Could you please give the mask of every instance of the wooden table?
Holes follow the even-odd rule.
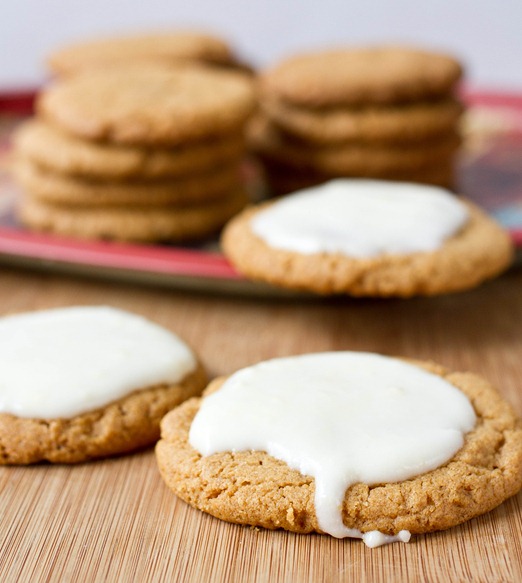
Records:
[[[339,582],[522,582],[522,495],[516,496],[491,513],[448,531],[414,538],[410,544],[395,544],[371,550],[358,541],[260,530],[227,524],[186,506],[165,487],[157,471],[152,450],[120,458],[72,466],[0,467],[0,582],[91,581],[247,582]],[[211,375],[221,375],[266,358],[307,352],[343,349],[367,350],[422,359],[432,359],[454,370],[473,370],[489,378],[522,414],[522,271],[517,269],[473,292],[431,299],[397,300],[265,300],[206,295],[6,269],[0,269],[0,314],[61,306],[105,304],[139,313],[179,333],[198,350]]]

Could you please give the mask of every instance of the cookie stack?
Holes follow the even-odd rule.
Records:
[[[244,149],[244,126],[255,105],[254,93],[250,82],[244,75],[195,67],[168,67],[156,65],[91,71],[58,82],[40,95],[37,104],[37,117],[21,127],[15,138],[15,173],[25,193],[19,208],[19,218],[30,228],[85,238],[97,238],[133,241],[180,241],[201,239],[214,233],[247,202],[240,171]]]
[[[298,56],[285,61],[260,75],[259,90],[262,113],[250,127],[251,146],[264,162],[270,184],[276,192],[283,193],[322,182],[335,177],[366,177],[418,182],[448,186],[452,184],[454,157],[460,143],[458,129],[462,106],[455,96],[455,89],[462,73],[459,63],[449,56],[398,47],[382,47],[354,50],[339,50]]]

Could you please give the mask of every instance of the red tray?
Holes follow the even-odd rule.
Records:
[[[32,112],[34,92],[20,94],[0,94],[0,263],[140,282],[166,285],[171,287],[244,294],[289,295],[284,291],[248,281],[238,274],[220,253],[216,241],[197,248],[176,247],[167,245],[146,246],[104,242],[89,242],[30,232],[17,224],[12,211],[17,192],[7,173],[5,161],[9,150],[9,138],[12,128]],[[490,213],[509,230],[516,245],[522,248],[522,95],[481,92],[468,92],[463,96],[469,105],[466,122],[465,142],[458,170],[459,190]]]

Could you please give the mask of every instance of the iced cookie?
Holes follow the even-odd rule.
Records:
[[[242,126],[255,107],[254,91],[250,80],[239,74],[194,67],[140,66],[136,65],[112,70],[102,70],[90,71],[58,82],[41,94],[37,102],[37,110],[40,116],[72,134],[86,139],[101,140],[124,144],[153,145],[172,145],[209,138],[241,131]]]
[[[358,537],[371,547],[399,540],[408,542],[410,535],[449,528],[491,510],[522,488],[522,425],[511,408],[488,382],[472,373],[451,373],[432,363],[409,362],[367,353],[338,352],[306,355],[270,360],[240,371],[227,378],[214,380],[203,399],[191,399],[163,418],[161,439],[155,447],[159,468],[166,483],[180,498],[197,508],[227,521],[301,533],[320,532],[339,537]]]
[[[206,375],[193,352],[174,334],[136,315],[106,307],[74,307],[8,316],[0,319],[0,386],[0,464],[27,464],[43,461],[59,463],[73,463],[123,453],[154,443],[159,436],[159,421],[168,411],[186,399],[199,394],[205,385]]]
[[[195,142],[173,148],[149,148],[137,146],[126,146],[80,139],[40,120],[34,119],[22,125],[14,135],[14,147],[19,154],[44,168],[61,174],[79,176],[89,179],[124,180],[129,178],[148,179],[170,178],[190,174],[196,175],[241,159],[244,149],[244,138],[240,134],[224,135],[214,139]]]
[[[513,252],[509,236],[487,215],[471,203],[459,199],[446,190],[432,186],[397,182],[341,179],[295,193],[278,201],[247,209],[228,224],[222,236],[222,248],[235,267],[247,277],[292,289],[310,291],[322,294],[348,294],[358,296],[396,296],[431,295],[468,289],[498,274],[510,264]]]

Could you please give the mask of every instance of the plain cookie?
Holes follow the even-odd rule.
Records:
[[[13,143],[16,151],[44,168],[59,173],[93,179],[122,180],[131,178],[154,179],[180,176],[191,173],[206,172],[211,169],[240,159],[245,149],[245,139],[240,133],[221,136],[171,148],[150,148],[135,146],[124,146],[80,139],[70,134],[65,133],[58,128],[38,119],[33,119],[19,127],[13,137]]]
[[[110,70],[91,71],[57,82],[39,96],[36,106],[39,115],[78,137],[94,140],[104,140],[122,144],[157,145],[172,145],[238,132],[255,107],[254,89],[250,80],[239,74],[195,67],[140,66],[136,65]]]
[[[386,46],[369,48],[333,50],[302,55],[290,58],[262,74],[260,80],[261,93],[295,105],[313,108],[399,103],[437,98],[451,92],[463,73],[460,64],[450,56],[397,46]]]
[[[131,62],[151,63],[162,62],[166,64],[187,61],[200,61],[204,63],[226,65],[234,63],[235,59],[229,46],[222,39],[204,33],[193,31],[178,31],[172,32],[127,35],[123,36],[95,39],[70,45],[55,51],[48,59],[47,63],[52,72],[58,75],[68,75],[88,69],[120,65]]]
[[[44,202],[75,205],[79,207],[131,205],[174,205],[178,206],[197,205],[227,198],[240,184],[240,170],[237,164],[229,164],[203,173],[178,177],[169,180],[165,178],[153,181],[136,180],[127,182],[107,182],[82,179],[45,170],[30,161],[19,158],[13,166],[14,175],[25,191],[35,198]]]
[[[248,202],[248,196],[242,191],[235,191],[222,200],[209,203],[184,207],[166,206],[133,206],[111,207],[106,206],[90,207],[82,207],[45,203],[30,197],[24,197],[17,211],[17,215],[20,221],[31,229],[67,236],[86,239],[100,239],[143,242],[166,241],[192,241],[208,237],[218,232],[225,222],[241,210]]]

